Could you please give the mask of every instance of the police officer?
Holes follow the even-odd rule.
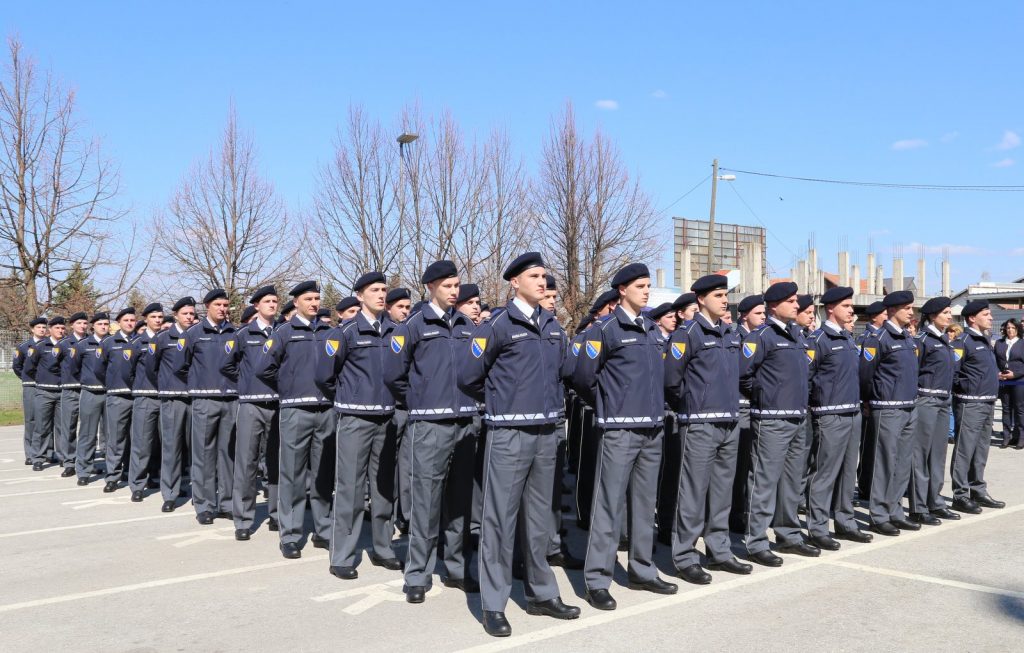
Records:
[[[297,310],[293,300],[288,300],[281,306],[280,315],[277,321],[277,325],[279,325],[289,321],[296,314]]]
[[[35,381],[35,346],[47,336],[47,320],[42,317],[36,317],[29,322],[31,336],[25,341],[19,344],[16,348],[12,365],[12,370],[22,383],[23,412],[25,421],[24,430],[24,437],[25,465],[32,465],[34,431]]]
[[[806,543],[800,529],[798,506],[803,491],[802,478],[807,462],[807,443],[804,437],[808,389],[809,358],[806,342],[793,322],[798,312],[797,285],[791,282],[779,282],[769,287],[764,294],[768,318],[764,326],[746,337],[741,348],[740,375],[741,388],[751,400],[751,423],[754,434],[751,469],[748,486],[749,505],[745,544],[750,560],[769,567],[781,566],[783,560],[770,551],[767,535],[769,525],[775,530],[777,549],[781,552],[813,557],[820,555],[820,549]]]
[[[232,350],[225,360],[221,373],[236,381],[238,389],[238,407],[236,423],[235,453],[232,480],[232,515],[235,527],[235,540],[248,542],[255,517],[257,490],[257,474],[260,461],[261,446],[265,443],[268,472],[268,515],[270,522],[276,522],[278,497],[277,462],[279,444],[278,425],[278,394],[275,387],[255,375],[255,371],[263,354],[263,348],[273,331],[273,322],[278,310],[278,296],[275,286],[267,285],[259,288],[251,295],[247,309],[251,309],[252,316],[247,323],[244,311],[242,318],[243,325],[235,332]]]
[[[430,293],[430,302],[393,331],[384,365],[384,379],[393,396],[407,405],[409,410],[410,482],[411,505],[408,555],[405,567],[406,598],[409,603],[422,603],[431,583],[439,532],[444,531],[445,585],[471,593],[479,592],[479,585],[469,574],[464,545],[471,514],[475,444],[473,418],[478,412],[476,401],[462,393],[456,385],[458,351],[467,347],[475,325],[463,314],[451,310],[458,299],[459,277],[454,262],[441,260],[430,264],[420,278]]]
[[[912,443],[915,429],[914,407],[917,396],[918,364],[916,342],[906,329],[913,315],[913,294],[909,291],[895,291],[884,297],[887,319],[877,331],[865,339],[861,349],[860,374],[861,396],[870,409],[870,429],[875,449],[869,499],[871,530],[882,535],[895,536],[902,530],[919,530],[922,526],[906,519],[901,502],[910,480]]]
[[[868,321],[858,344],[862,344],[864,339],[880,330],[887,319],[886,307],[883,301],[875,301],[866,308],[865,313]]]
[[[833,287],[824,293],[821,299],[826,317],[824,324],[811,335],[810,401],[809,406],[813,431],[812,452],[807,497],[807,524],[811,544],[826,550],[837,550],[841,545],[829,535],[828,524],[830,513],[834,512],[836,538],[868,543],[873,536],[861,531],[855,519],[853,500],[860,443],[861,427],[859,380],[859,351],[847,327],[856,319],[852,299],[855,290],[849,287]]]
[[[337,317],[337,324],[339,325],[353,318],[360,311],[360,302],[355,296],[348,296],[339,301],[335,308]]]
[[[596,420],[602,431],[585,567],[588,602],[599,609],[610,610],[617,606],[609,591],[614,568],[622,515],[620,508],[628,493],[630,526],[629,588],[664,594],[676,593],[677,587],[660,579],[653,563],[653,526],[651,518],[655,511],[658,471],[661,464],[664,410],[663,367],[662,352],[664,340],[655,324],[642,315],[650,290],[650,274],[645,264],[628,264],[618,271],[610,284],[619,291],[620,301],[612,316],[590,332],[575,366],[573,384],[577,392],[595,408]]]
[[[858,491],[861,501],[866,503],[869,497],[874,464],[875,442],[870,417],[871,409],[862,396],[862,430],[860,462],[858,468]],[[876,301],[869,305],[864,312],[867,322],[861,334],[855,338],[859,348],[862,347],[866,339],[879,331],[887,318],[886,307],[882,301]]]
[[[728,523],[739,434],[738,423],[739,399],[739,362],[740,336],[728,330],[721,318],[729,311],[727,277],[715,274],[700,278],[690,287],[697,297],[699,311],[691,322],[674,333],[665,349],[665,394],[674,411],[685,416],[675,436],[683,441],[681,469],[679,476],[677,510],[672,541],[672,557],[679,577],[693,584],[708,584],[713,578],[700,567],[696,542],[703,535],[709,568],[737,574],[751,574],[751,565],[740,563],[731,552]]]
[[[950,470],[954,496],[953,509],[977,515],[983,507],[998,509],[1005,507],[1005,502],[993,499],[989,494],[984,476],[989,450],[995,402],[998,395],[998,370],[993,349],[987,334],[992,326],[992,315],[987,300],[973,300],[966,304],[961,314],[966,322],[964,332],[957,341],[956,347],[963,350],[959,366],[954,374],[953,391],[953,408],[956,434]]]
[[[739,401],[739,438],[737,450],[737,462],[733,486],[733,498],[730,510],[730,530],[740,534],[745,533],[748,507],[747,486],[751,463],[751,454],[753,435],[750,419],[750,401],[748,396],[741,391]],[[738,320],[736,331],[742,341],[753,331],[759,328],[764,324],[766,318],[763,295],[758,294],[748,296],[742,299],[737,306]]]
[[[408,519],[404,512],[403,508],[410,505],[408,473],[410,463],[408,459],[409,447],[404,445],[408,413],[406,406],[400,400],[395,400],[395,410],[389,423],[389,439],[396,444],[395,486],[398,490],[394,511],[394,524],[402,534],[408,534]],[[388,344],[395,329],[409,317],[411,310],[411,295],[409,289],[403,287],[389,290],[386,296],[386,314],[383,318],[381,336]]]
[[[50,459],[54,441],[54,432],[60,430],[61,369],[61,349],[59,345],[65,334],[65,318],[56,315],[48,321],[48,338],[36,344],[33,353],[36,387],[34,411],[33,470],[39,472]]]
[[[647,312],[648,317],[655,322],[664,338],[668,339],[675,330],[677,325],[677,315],[671,310],[672,304],[669,302],[665,302]]]
[[[122,477],[124,450],[130,434],[132,410],[132,400],[131,396],[133,367],[131,361],[133,353],[132,338],[136,323],[136,313],[134,307],[127,307],[118,312],[115,319],[120,329],[114,334],[107,336],[96,350],[99,362],[96,370],[103,373],[105,392],[104,418],[106,481],[103,491],[108,493],[115,492]]]
[[[331,517],[331,494],[334,482],[334,455],[336,418],[329,401],[315,383],[315,371],[319,353],[323,348],[328,326],[315,320],[320,304],[320,288],[314,280],[298,283],[289,293],[294,301],[296,313],[290,320],[280,326],[266,342],[256,374],[261,380],[276,387],[279,398],[279,434],[280,440],[278,506],[281,554],[288,559],[301,558],[299,543],[302,538],[307,489],[313,517],[314,531],[311,540],[314,547],[328,549],[330,545]]]
[[[153,339],[153,353],[144,360],[144,370],[156,387],[160,404],[159,413],[161,450],[160,467],[160,487],[163,501],[161,512],[172,512],[176,509],[177,499],[183,497],[182,484],[183,459],[185,448],[191,440],[191,399],[188,394],[188,383],[174,372],[184,366],[185,334],[196,322],[196,301],[188,295],[177,300],[172,307],[173,324]]]
[[[75,458],[75,468],[79,486],[88,485],[90,475],[97,473],[94,463],[99,429],[104,426],[105,404],[105,377],[99,358],[98,351],[102,342],[109,334],[109,315],[105,312],[98,312],[93,314],[89,320],[93,333],[74,345],[74,374],[80,379],[81,389],[79,400],[80,426],[77,434]]]
[[[151,303],[143,309],[144,330],[133,340],[131,362],[133,369],[131,436],[128,481],[132,492],[131,501],[142,502],[148,481],[150,460],[160,443],[159,415],[160,406],[155,379],[146,373],[147,365],[145,361],[156,352],[155,338],[160,331],[163,320],[163,307],[158,303]]]
[[[665,452],[670,449],[669,441],[677,438],[677,428],[678,424],[675,413],[670,406],[666,394],[666,408],[664,425],[663,452],[661,467],[659,474],[657,498],[657,533],[658,541],[670,547],[675,519],[676,501],[678,492],[679,468],[669,469]],[[667,340],[676,329],[677,321],[676,312],[672,310],[672,302],[666,302],[651,310],[646,314],[658,325],[661,336]],[[674,445],[677,452],[680,446]],[[678,454],[675,459],[678,463]]]
[[[676,312],[677,320],[677,326],[680,327],[692,320],[696,314],[698,310],[696,299],[696,294],[692,292],[688,292],[679,295],[672,305],[672,309]]]
[[[234,435],[237,400],[237,384],[220,371],[235,345],[235,327],[228,321],[229,301],[225,289],[217,288],[208,292],[203,300],[207,316],[187,330],[184,335],[183,355],[174,370],[179,379],[186,381],[191,400],[192,499],[198,523],[210,526],[216,517],[231,518],[233,467],[231,444]]]
[[[945,330],[952,322],[951,301],[948,297],[934,297],[921,307],[922,325],[916,338],[919,364],[918,383],[918,394],[915,405],[916,424],[912,450],[911,486],[908,494],[910,501],[910,520],[920,524],[939,525],[940,519],[957,520],[960,514],[949,510],[941,493],[944,478],[950,416],[950,405],[954,370],[959,356]]]
[[[563,337],[550,335],[558,327],[553,315],[538,306],[546,292],[545,272],[540,254],[533,252],[515,258],[503,274],[516,294],[501,313],[481,325],[473,335],[472,343],[463,345],[458,373],[459,387],[484,404],[488,432],[480,545],[481,599],[485,632],[496,637],[508,637],[512,632],[504,612],[511,590],[513,545],[518,519],[525,567],[527,613],[565,619],[577,619],[580,609],[562,603],[557,582],[546,559],[550,533],[550,501],[553,489],[557,437],[554,432],[562,395],[560,372],[565,359],[565,349],[541,346],[541,339]]]
[[[58,460],[63,466],[62,477],[75,476],[81,386],[80,369],[77,358],[76,344],[86,338],[89,322],[86,312],[77,312],[69,317],[70,333],[59,343],[61,366],[61,392],[60,409],[61,423],[58,431],[59,439],[56,451]]]
[[[386,304],[387,316],[394,324],[401,324],[408,318],[411,308],[411,297],[409,289],[405,288],[395,288],[388,291],[386,298]]]

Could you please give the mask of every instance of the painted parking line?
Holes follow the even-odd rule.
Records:
[[[58,532],[85,529],[105,526],[147,521],[165,519],[169,519],[187,516],[194,516],[194,512],[187,510],[177,512],[125,519],[61,526],[41,529],[37,529],[8,533],[0,533],[0,539],[3,539]]]
[[[1010,590],[996,587],[964,582],[902,571],[866,565],[840,560],[826,560],[822,562],[830,565],[875,574],[960,589],[1019,599],[1024,599],[1024,592]]]

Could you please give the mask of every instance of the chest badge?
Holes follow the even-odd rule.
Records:
[[[964,349],[960,348],[953,348],[954,359],[955,361],[959,361],[963,358]]]
[[[869,361],[873,361],[877,353],[877,349],[873,347],[862,347],[863,356],[865,360]]]
[[[473,338],[471,348],[471,352],[475,358],[480,358],[483,354],[486,348],[487,342],[487,338]]]
[[[230,341],[226,341],[224,347],[225,353],[230,354],[232,353],[235,344],[235,340],[228,340]]]
[[[572,343],[572,352],[574,356],[578,357],[579,353],[581,349],[581,343],[576,342],[578,343]]]

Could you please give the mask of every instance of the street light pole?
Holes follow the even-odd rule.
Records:
[[[405,162],[404,147],[418,139],[419,135],[411,133],[402,133],[396,139],[399,145],[400,157],[398,186],[399,216],[399,233],[404,234],[405,225],[404,214],[404,176]],[[398,275],[400,285],[404,264],[404,242],[399,242],[399,268]]]
[[[719,163],[717,157],[713,162],[713,167],[711,197],[708,234],[707,263],[707,269],[706,274],[710,275],[714,273],[715,210],[716,204],[717,187]]]

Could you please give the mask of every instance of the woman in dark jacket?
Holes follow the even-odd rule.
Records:
[[[1001,448],[1005,448],[1012,442],[1016,449],[1024,449],[1024,441],[1021,437],[1022,428],[1024,428],[1024,343],[1021,339],[1021,323],[1015,319],[1009,319],[1002,326],[1002,337],[993,345],[1000,373],[1000,398],[1002,409],[1003,438]]]

